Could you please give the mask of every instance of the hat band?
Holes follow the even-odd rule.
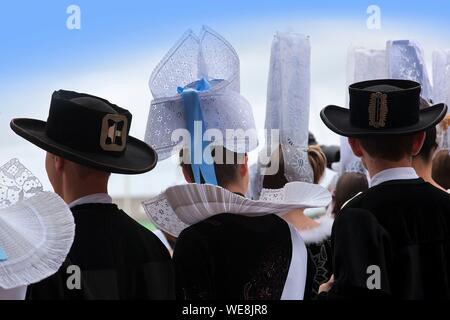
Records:
[[[367,129],[374,129],[381,130],[386,129],[407,127],[418,123],[420,119],[419,114],[420,97],[419,92],[415,95],[399,93],[367,92],[351,92],[350,103],[350,118],[351,124],[358,128]]]
[[[118,156],[123,155],[126,149],[128,134],[128,130],[129,126],[127,117],[119,114],[104,114],[103,118],[95,119],[79,119],[75,116],[72,121],[58,121],[57,116],[50,116],[47,122],[46,131],[47,136],[58,143],[80,152],[88,152]]]

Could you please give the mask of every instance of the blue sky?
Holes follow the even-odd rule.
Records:
[[[360,45],[372,48],[384,48],[386,40],[403,39],[415,40],[423,46],[430,70],[432,50],[450,48],[450,0],[408,1],[404,0],[338,1],[263,0],[157,1],[54,0],[28,1],[3,1],[0,5],[0,98],[0,140],[1,144],[0,163],[6,162],[9,158],[18,157],[43,180],[48,189],[43,163],[44,153],[12,134],[9,129],[9,120],[14,117],[46,118],[51,92],[61,88],[90,93],[101,96],[130,110],[134,116],[131,132],[136,137],[143,139],[151,96],[147,83],[152,70],[167,51],[188,28],[198,31],[204,23],[222,34],[236,49],[241,59],[241,91],[253,106],[257,126],[263,127],[270,47],[274,31],[294,31],[310,35],[312,48],[311,127],[322,143],[337,143],[339,139],[322,125],[318,116],[319,110],[327,104],[343,105],[345,101],[346,67],[347,49],[352,45]],[[175,165],[168,161],[159,164],[152,173],[131,179],[132,193],[155,193],[181,179]],[[366,26],[367,6],[377,4],[381,10],[382,26],[380,30],[368,30]],[[81,30],[66,29],[67,7],[74,4],[81,8]],[[113,177],[112,189],[115,194],[122,193],[123,177]]]
[[[198,1],[140,1],[132,0],[122,1],[86,0],[58,1],[51,0],[37,1],[19,1],[2,1],[0,13],[0,38],[2,42],[0,53],[0,68],[2,82],[11,77],[19,77],[29,72],[56,72],[62,69],[68,70],[88,68],[89,61],[98,63],[113,56],[137,49],[148,48],[164,43],[178,36],[180,32],[189,26],[210,25],[233,25],[245,34],[247,24],[257,20],[304,18],[317,17],[321,19],[331,19],[360,18],[363,25],[365,20],[365,10],[371,3],[380,6],[385,23],[395,23],[399,21],[412,21],[442,30],[450,27],[450,2],[445,0],[413,1],[400,0],[392,1],[380,0],[364,1],[336,1],[326,0],[316,1],[284,0],[272,1],[254,0],[234,1],[226,0]],[[81,8],[82,18],[82,31],[70,31],[64,26],[67,18],[66,9],[70,4],[76,4]]]

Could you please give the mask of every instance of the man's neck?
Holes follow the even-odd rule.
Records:
[[[397,168],[412,167],[412,159],[408,157],[409,158],[404,158],[398,161],[391,161],[369,158],[371,159],[364,159],[364,162],[371,178],[375,176],[377,174],[385,170]]]
[[[63,191],[60,195],[64,200],[68,204],[69,204],[79,199],[90,195],[104,193],[108,194],[107,184],[91,183],[87,181],[82,184],[79,183],[67,184],[64,186]]]
[[[245,195],[246,193],[245,189],[238,185],[230,184],[232,185],[227,185],[222,188],[226,189],[231,192],[238,194]]]

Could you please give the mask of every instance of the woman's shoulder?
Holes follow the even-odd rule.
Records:
[[[331,236],[331,233],[334,219],[327,215],[322,217],[317,220],[318,226],[307,230],[299,230],[299,232],[306,244],[306,245],[315,244],[321,244],[329,240]]]

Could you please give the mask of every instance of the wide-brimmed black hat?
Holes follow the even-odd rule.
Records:
[[[12,119],[11,124],[12,130],[20,136],[46,151],[84,166],[107,172],[125,174],[137,174],[147,172],[153,169],[157,162],[156,152],[144,142],[129,136],[132,117],[130,112],[115,105],[104,99],[90,95],[61,90],[53,93],[47,122],[33,119]]]
[[[424,131],[440,122],[446,114],[447,108],[446,104],[438,104],[422,110],[420,108],[420,101],[421,85],[417,82],[406,80],[399,80],[385,79],[366,81],[353,84],[349,87],[350,99],[350,109],[340,107],[332,105],[328,106],[321,111],[321,119],[329,129],[342,136],[352,137],[382,135],[388,135],[411,134]]]

